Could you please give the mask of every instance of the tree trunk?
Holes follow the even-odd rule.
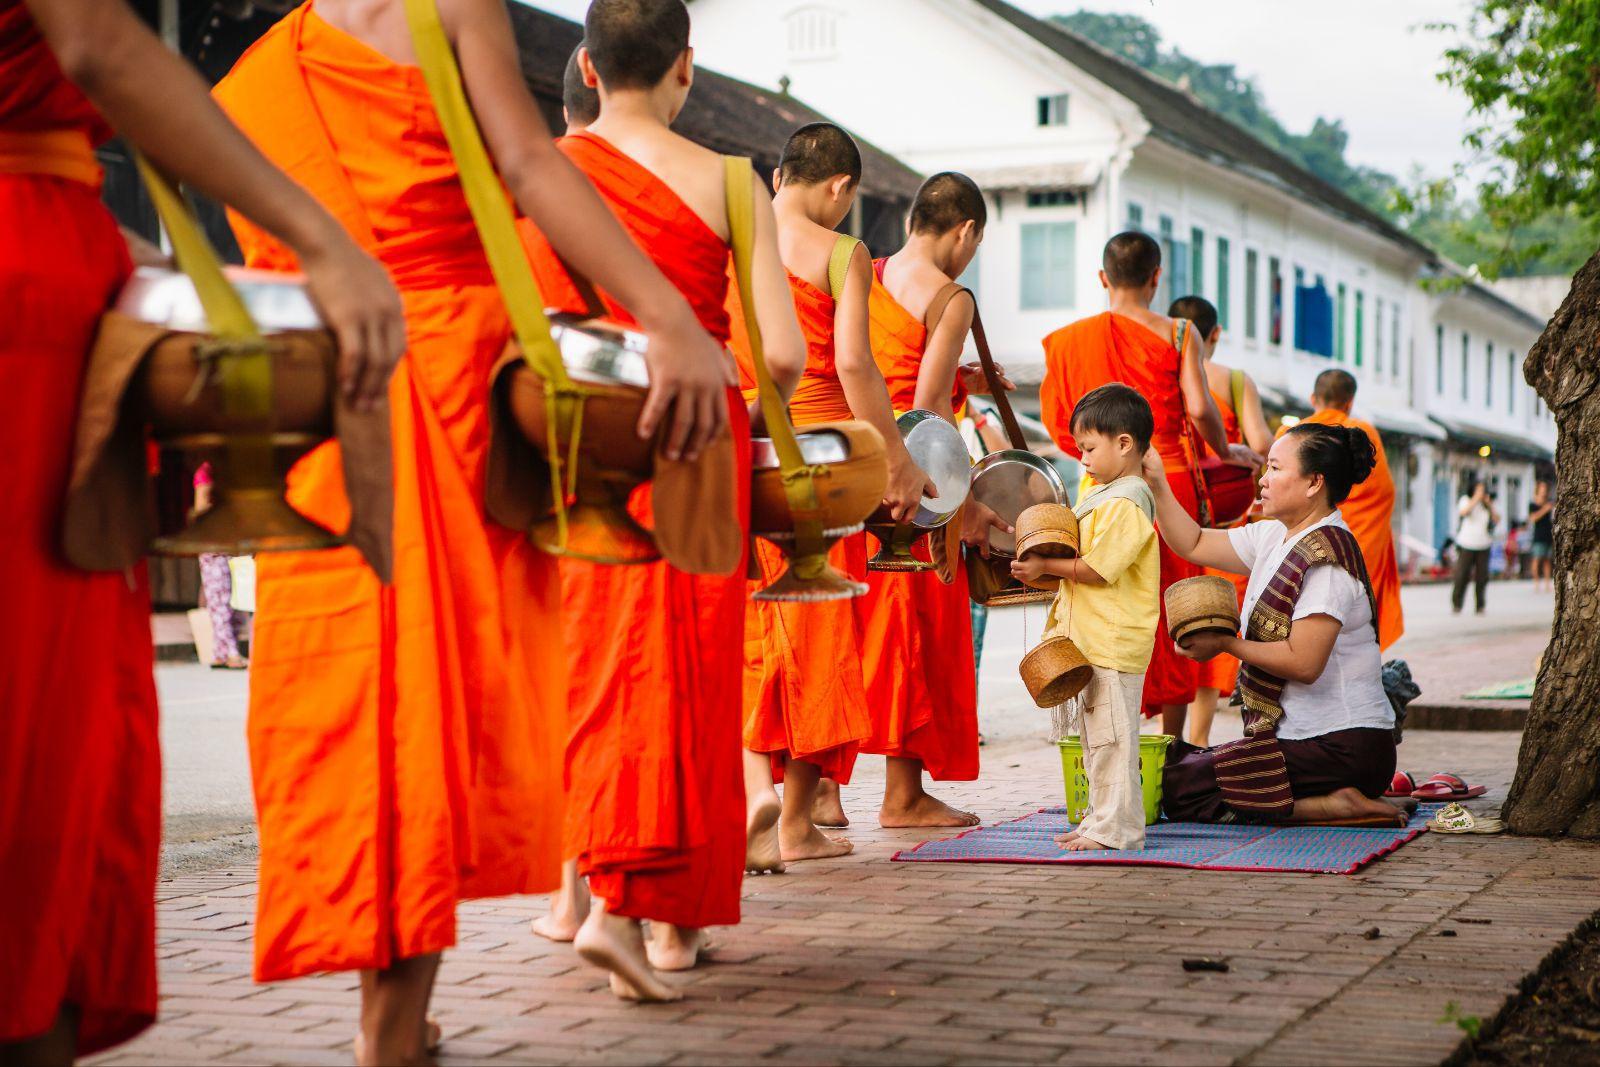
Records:
[[[1516,833],[1600,838],[1600,387],[1600,255],[1598,251],[1575,276],[1570,293],[1526,358],[1525,377],[1554,412],[1558,428],[1554,563],[1556,598],[1552,641],[1544,656],[1521,745],[1515,779],[1502,812]]]

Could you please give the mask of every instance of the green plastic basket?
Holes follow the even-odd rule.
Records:
[[[1139,743],[1142,792],[1146,825],[1153,825],[1159,820],[1166,749],[1174,738],[1170,735],[1141,735]],[[1075,734],[1058,741],[1062,759],[1068,820],[1075,824],[1081,822],[1089,807],[1089,787],[1080,738]]]

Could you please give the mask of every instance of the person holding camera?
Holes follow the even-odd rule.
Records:
[[[1458,500],[1458,527],[1455,535],[1456,553],[1453,578],[1452,603],[1453,613],[1459,614],[1463,607],[1468,580],[1474,584],[1476,614],[1484,614],[1489,573],[1489,560],[1493,529],[1500,520],[1486,482],[1474,476],[1466,494]]]

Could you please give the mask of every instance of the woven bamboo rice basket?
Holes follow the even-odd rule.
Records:
[[[1078,694],[1089,683],[1093,669],[1075,643],[1064,637],[1051,637],[1046,639],[1024,656],[1019,667],[1022,678],[1037,706],[1048,709],[1065,702]]]
[[[1062,504],[1042,503],[1031,506],[1022,512],[1015,523],[1017,559],[1026,559],[1036,555],[1051,558],[1073,558],[1079,554],[1080,538],[1077,518],[1072,508]],[[1062,579],[1052,575],[1044,575],[1034,581],[1026,583],[1034,589],[1055,590]]]
[[[1180,646],[1187,637],[1202,632],[1217,632],[1237,634],[1241,622],[1236,589],[1228,579],[1214,575],[1202,575],[1174,583],[1165,593],[1165,603],[1169,634]]]

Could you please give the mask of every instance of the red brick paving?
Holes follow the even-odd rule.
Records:
[[[714,962],[680,979],[688,996],[679,1004],[642,1007],[618,1003],[569,947],[547,944],[525,930],[541,903],[524,897],[463,905],[460,945],[446,956],[435,1006],[446,1035],[443,1063],[724,1064],[760,1062],[893,1065],[960,1062],[1169,1064],[1436,1063],[1456,1045],[1461,1033],[1441,1018],[1450,1000],[1464,1013],[1489,1017],[1527,972],[1600,902],[1600,846],[1518,839],[1424,837],[1353,876],[1257,875],[1144,868],[894,864],[887,857],[927,835],[872,827],[853,830],[856,855],[746,882],[744,924],[717,932]],[[253,870],[244,868],[175,879],[160,886],[163,1018],[147,1036],[96,1061],[105,1064],[347,1064],[356,1003],[354,976],[335,975],[260,987],[249,980]],[[945,790],[992,822],[1059,801],[1059,764],[1052,749],[1016,740],[986,751],[986,780]],[[1488,802],[1503,796],[1516,735],[1416,733],[1402,747],[1402,765],[1423,772],[1450,768],[1493,786]],[[867,825],[880,775],[866,760],[846,807]],[[1226,957],[1230,973],[1185,973],[1180,959],[1193,954]]]

